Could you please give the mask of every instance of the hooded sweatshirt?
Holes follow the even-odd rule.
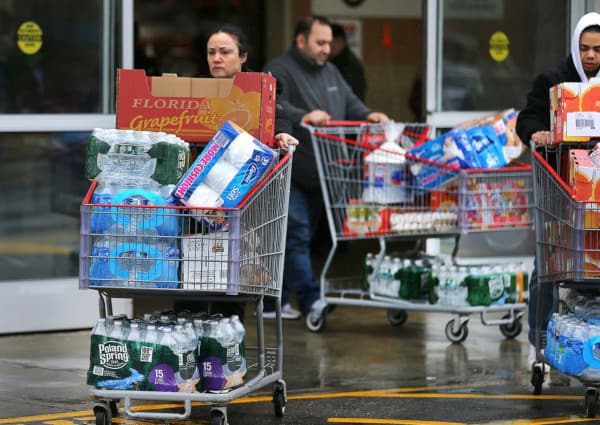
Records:
[[[571,42],[571,54],[573,61],[581,82],[588,82],[589,80],[583,69],[583,67],[579,53],[579,45],[581,34],[585,28],[595,25],[600,25],[600,13],[592,12],[583,16],[578,22],[575,28]],[[599,69],[594,77],[600,77],[600,69]]]
[[[552,86],[564,82],[588,82],[589,80],[583,69],[579,52],[579,43],[581,34],[587,26],[600,25],[600,14],[593,12],[581,17],[574,30],[571,43],[571,54],[554,67],[542,73],[536,77],[532,90],[528,93],[526,106],[518,115],[516,131],[524,143],[529,144],[532,134],[539,131],[550,131],[550,113],[549,90]],[[596,75],[600,77],[600,69]]]

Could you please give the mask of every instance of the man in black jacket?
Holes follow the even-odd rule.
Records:
[[[551,143],[550,134],[550,113],[549,90],[552,86],[564,82],[588,82],[590,78],[598,77],[600,72],[600,13],[588,13],[581,18],[575,28],[571,42],[571,54],[556,66],[542,73],[535,79],[532,90],[528,93],[526,107],[519,113],[516,129],[519,136],[524,143],[533,142],[537,145],[545,145]],[[535,334],[536,327],[544,333],[552,311],[552,288],[548,285],[538,286],[537,274],[535,266],[531,276],[529,290],[529,340],[531,345],[527,363],[530,367],[536,361]],[[537,308],[536,303],[537,297],[541,297],[541,323],[536,323]]]
[[[333,120],[368,120],[374,122],[388,121],[386,114],[371,111],[353,92],[334,65],[328,61],[332,39],[331,25],[326,17],[312,16],[300,21],[296,27],[293,44],[286,53],[267,64],[264,71],[272,73],[283,90],[277,99],[277,106],[283,108],[287,116],[293,123],[293,135],[301,142],[294,155],[288,221],[284,273],[284,282],[296,291],[298,303],[302,314],[307,317],[320,295],[320,288],[312,270],[310,245],[323,208],[323,203],[318,176],[317,167],[309,132],[300,125],[304,122],[317,126],[326,126]],[[283,288],[282,305],[286,303],[290,293]]]
[[[366,93],[367,82],[362,64],[358,58],[349,47],[345,30],[341,24],[334,23],[331,25],[333,38],[331,46],[331,54],[329,59],[338,69],[355,94],[364,102]]]

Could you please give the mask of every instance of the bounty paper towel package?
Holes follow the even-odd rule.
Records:
[[[243,198],[271,167],[276,162],[277,156],[276,152],[260,142],[231,121],[227,121],[217,132],[195,161],[176,185],[172,195],[182,203],[188,206],[214,208],[220,207],[227,208],[236,207]]]

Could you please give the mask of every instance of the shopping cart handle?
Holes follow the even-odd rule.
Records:
[[[380,124],[378,123],[372,122],[364,120],[337,120],[335,121],[330,121],[327,125],[321,126],[316,126],[306,121],[305,121],[301,124],[306,127],[322,127],[345,126],[356,126],[366,124]]]

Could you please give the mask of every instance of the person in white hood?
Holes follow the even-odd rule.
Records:
[[[593,12],[585,15],[579,20],[573,33],[571,44],[571,54],[554,67],[545,71],[536,77],[532,90],[528,93],[526,106],[519,114],[517,122],[517,133],[525,143],[532,141],[537,144],[550,144],[550,123],[549,90],[552,86],[564,82],[588,82],[591,78],[599,77],[600,63],[600,14]]]
[[[550,87],[563,82],[587,82],[592,78],[600,76],[600,14],[593,12],[581,17],[574,30],[571,43],[571,54],[554,67],[545,71],[536,77],[532,90],[528,93],[526,107],[519,113],[516,128],[519,137],[527,144],[531,141],[538,145],[550,144],[550,114],[549,91]],[[528,313],[530,350],[528,360],[528,367],[536,361],[535,330],[540,329],[541,335],[545,334],[546,327],[552,312],[553,295],[551,286],[546,285],[538,286],[535,264],[531,276],[529,290],[529,304]],[[537,305],[537,297],[541,297],[542,310],[540,316],[540,323],[536,323]]]

